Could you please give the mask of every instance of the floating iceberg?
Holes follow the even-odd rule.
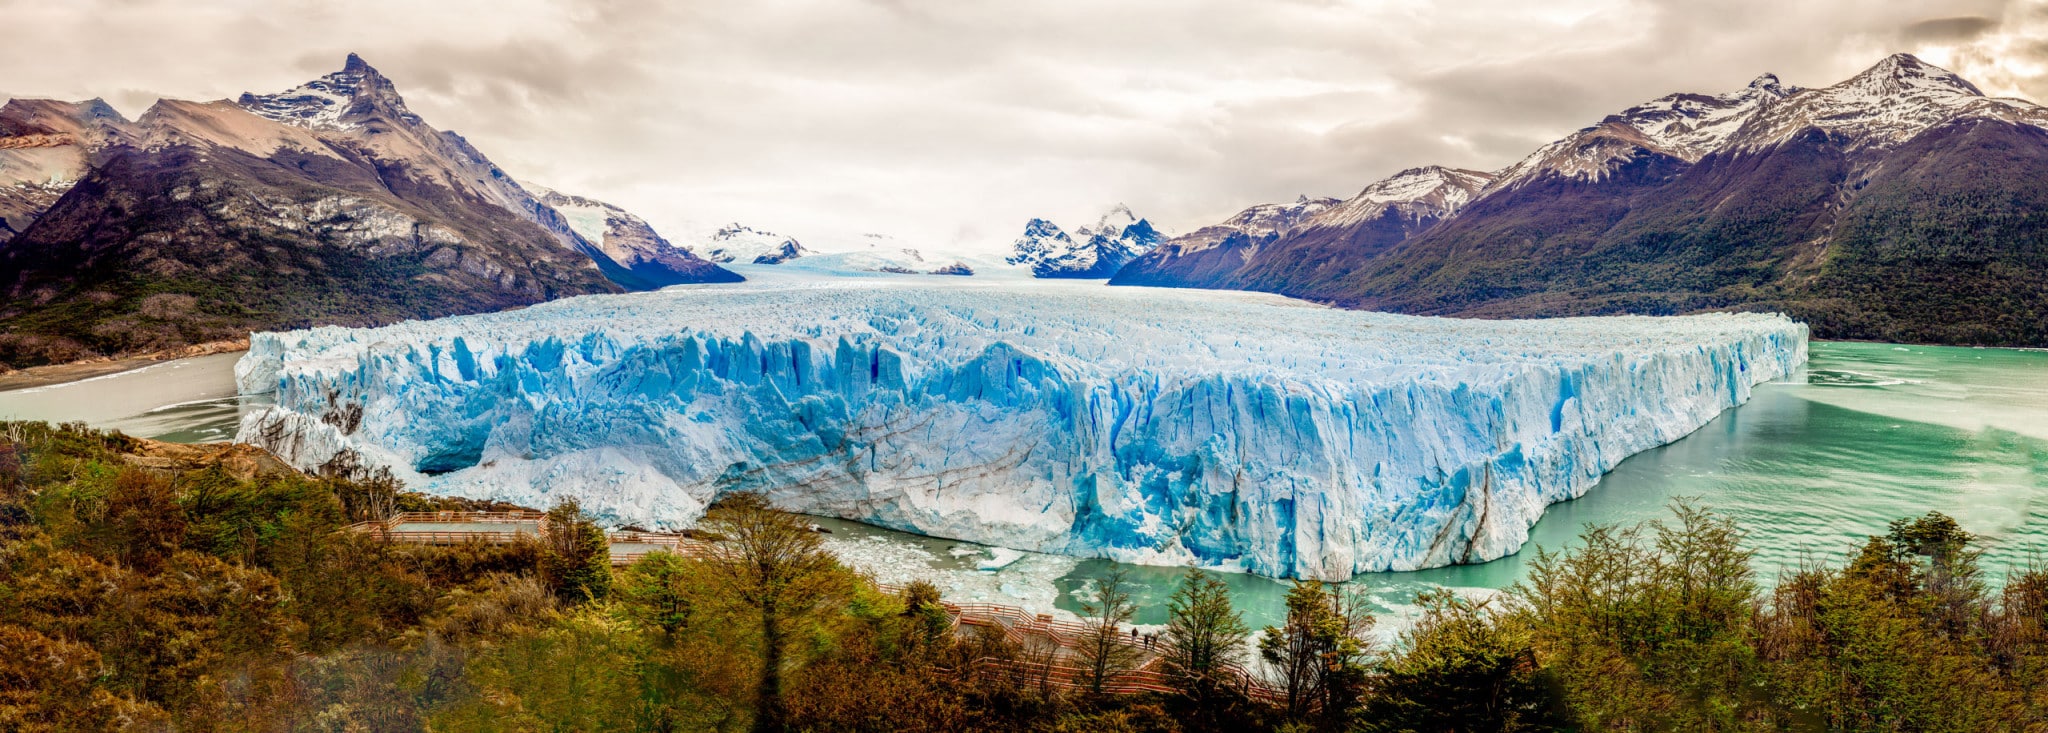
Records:
[[[787,509],[1004,547],[1143,563],[1200,565],[1275,576],[1344,579],[1355,573],[1491,560],[1516,551],[1548,504],[1579,496],[1626,456],[1680,438],[1806,360],[1806,327],[1782,317],[1754,314],[1501,321],[1439,319],[1339,310],[1262,294],[940,278],[776,280],[562,300],[521,310],[365,329],[331,327],[256,335],[236,374],[243,394],[275,393],[275,406],[246,416],[238,436],[310,469],[349,453],[426,491],[547,506],[568,495],[616,523],[687,526],[722,492],[760,490]]]

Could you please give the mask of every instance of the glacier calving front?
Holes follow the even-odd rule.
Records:
[[[1260,294],[1038,283],[961,283],[874,279],[805,283],[760,282],[564,300],[516,311],[367,329],[329,328],[256,335],[236,374],[243,394],[275,392],[276,406],[246,416],[239,436],[310,469],[350,452],[424,490],[546,507],[568,495],[612,522],[685,526],[722,492],[763,490],[782,508],[1019,549],[1326,579],[1493,559],[1516,551],[1548,504],[1580,495],[1626,456],[1677,439],[1749,397],[1752,385],[1788,374],[1806,360],[1806,327],[1781,317],[1750,314],[1503,321],[1452,320],[1337,310]]]

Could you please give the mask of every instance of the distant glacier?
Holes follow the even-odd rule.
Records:
[[[274,393],[275,405],[244,417],[239,436],[310,469],[350,452],[425,491],[548,506],[571,495],[612,523],[686,527],[722,492],[760,490],[786,509],[1017,549],[1320,579],[1494,559],[1517,551],[1548,504],[1582,495],[1626,456],[1676,440],[1749,397],[1754,385],[1790,374],[1807,359],[1807,327],[1780,316],[1753,314],[1500,321],[1440,319],[1332,309],[1276,296],[1059,283],[871,279],[767,281],[556,301],[522,310],[365,329],[331,327],[256,335],[236,374],[243,394]]]

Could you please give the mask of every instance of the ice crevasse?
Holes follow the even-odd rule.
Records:
[[[872,278],[837,282],[686,287],[651,293],[575,298],[509,312],[360,329],[332,327],[255,335],[236,373],[243,394],[274,393],[275,405],[245,416],[238,435],[308,469],[346,456],[389,468],[418,490],[546,506],[571,495],[609,522],[687,527],[723,492],[762,490],[781,507],[930,535],[1036,551],[1334,580],[1360,573],[1490,560],[1516,551],[1548,504],[1582,495],[1624,457],[1680,438],[1806,361],[1807,328],[1781,316],[1757,314],[1477,321],[1338,310],[1268,295],[1054,283],[938,284]]]

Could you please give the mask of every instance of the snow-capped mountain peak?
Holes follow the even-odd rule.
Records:
[[[1783,85],[1775,74],[1764,73],[1741,89],[1721,95],[1673,94],[1626,110],[1603,121],[1623,124],[1641,133],[1662,149],[1688,161],[1694,161],[1722,147],[1750,117],[1760,109],[1801,91],[1798,87]]]
[[[1013,246],[1012,263],[1018,262],[1018,258],[1036,252],[1045,252],[1060,248],[1071,247],[1073,239],[1055,223],[1042,218],[1032,218],[1026,225],[1023,233]]]
[[[1963,116],[1983,117],[2048,127],[2048,109],[2024,100],[1986,98],[1977,86],[1955,74],[1908,54],[1895,54],[1849,79],[1828,87],[1805,91],[1759,113],[1743,127],[1731,148],[1752,151],[1779,145],[1808,129],[1818,129],[1846,140],[1849,151],[1890,147],[1903,142],[1936,125]]]
[[[1433,165],[1404,170],[1367,186],[1357,195],[1322,212],[1303,222],[1303,226],[1345,226],[1379,218],[1391,210],[1412,220],[1447,217],[1467,203],[1492,180],[1492,174]]]
[[[1302,194],[1292,204],[1261,204],[1245,209],[1218,226],[1254,237],[1284,233],[1310,218],[1338,204],[1340,200],[1330,197],[1312,197]]]
[[[1928,63],[1911,54],[1899,53],[1887,57],[1863,72],[1831,89],[1847,88],[1871,97],[1931,93],[1945,95],[1983,96],[1981,90],[1972,83],[1947,70]]]
[[[707,259],[718,263],[761,264],[779,264],[809,253],[796,239],[734,222],[722,227],[710,235],[707,243],[698,247]]]
[[[1765,72],[1740,89],[1722,94],[1675,93],[1632,107],[1541,148],[1500,173],[1487,190],[1512,189],[1545,174],[1596,181],[1646,151],[1692,162],[1728,146],[1748,122],[1764,111],[1805,90],[1784,83],[1774,74]]]
[[[1071,235],[1056,224],[1046,219],[1035,218],[1027,222],[1024,232],[1013,244],[1006,260],[1009,264],[1029,266],[1037,277],[1109,277],[1125,263],[1158,245],[1165,237],[1147,220],[1137,216],[1125,205],[1118,203],[1092,225],[1079,228]]]
[[[314,129],[350,129],[359,125],[363,117],[382,111],[410,123],[419,123],[419,118],[408,110],[392,83],[356,54],[350,52],[342,69],[283,92],[263,95],[245,92],[237,102],[252,113],[276,121]]]
[[[1174,238],[1167,245],[1176,257],[1190,255],[1214,248],[1241,235],[1256,241],[1284,234],[1341,202],[1334,197],[1312,197],[1302,194],[1293,203],[1274,203],[1254,205],[1215,225],[1207,226]]]

